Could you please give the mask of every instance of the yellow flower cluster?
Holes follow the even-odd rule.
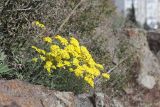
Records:
[[[45,29],[45,25],[43,24],[38,21],[34,21],[32,24],[33,26],[37,26],[43,29]]]
[[[76,77],[82,78],[92,87],[94,87],[94,79],[99,76],[101,76],[107,79],[111,77],[110,76],[108,73],[101,73],[100,71],[104,69],[102,65],[96,63],[89,52],[86,47],[80,45],[77,39],[71,37],[69,41],[61,36],[60,35],[56,35],[53,40],[49,37],[45,37],[44,36],[43,41],[49,43],[49,51],[46,51],[37,47],[33,46],[32,47],[39,55],[39,59],[44,62],[44,69],[46,69],[50,75],[54,70],[59,69],[66,69],[70,72],[74,73]],[[33,62],[37,62],[37,58],[33,58]]]
[[[49,37],[44,37],[43,40],[45,42],[52,43],[52,39]]]

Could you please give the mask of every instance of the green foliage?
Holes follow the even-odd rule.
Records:
[[[19,72],[19,79],[26,81],[27,81],[34,84],[41,85],[48,87],[51,89],[55,89],[61,91],[70,91],[75,93],[76,94],[82,93],[87,91],[86,85],[88,84],[86,83],[85,83],[83,79],[78,78],[71,73],[67,71],[63,70],[63,72],[61,71],[56,71],[55,70],[54,75],[48,75],[48,73],[44,70],[43,66],[42,66],[38,63],[33,63],[30,59],[30,61],[28,60],[25,64],[25,68],[24,68],[20,71]]]
[[[60,0],[57,2],[54,0],[39,1],[29,0],[23,0],[15,1],[17,0],[12,0],[9,2],[5,2],[7,1],[3,0],[2,4],[6,4],[2,6],[1,16],[0,19],[1,27],[1,31],[6,35],[3,35],[0,39],[1,43],[0,44],[5,51],[9,60],[12,65],[17,64],[17,61],[15,61],[15,58],[26,61],[29,54],[28,52],[32,43],[33,45],[35,41],[34,36],[41,32],[37,29],[34,30],[31,26],[31,23],[36,20],[38,20],[42,22],[52,29],[51,34],[52,36],[56,32],[58,28],[63,22],[68,15],[72,10],[79,2],[79,0],[71,0],[63,1],[65,0]],[[112,0],[89,0],[85,2],[74,12],[72,16],[59,33],[61,33],[66,36],[66,35],[73,34],[78,35],[82,35],[86,36],[91,34],[92,30],[97,27],[99,23],[105,16],[109,15],[113,12],[114,8],[110,1]],[[26,7],[31,7],[31,10],[26,10],[25,11]],[[46,35],[50,35],[50,32],[43,34]],[[18,10],[20,6],[22,10]],[[55,14],[58,13],[60,14]]]
[[[5,61],[6,55],[4,54],[5,53],[0,50],[0,77],[4,75],[9,74],[9,71],[12,69],[9,69],[7,65],[6,66]]]
[[[10,72],[10,70],[7,65],[1,64],[0,65],[0,75],[8,73],[9,70]]]
[[[3,54],[5,53],[0,50],[0,62],[3,63],[4,63],[6,56],[7,55]]]
[[[60,90],[72,91],[76,93],[80,93],[86,90],[82,88],[85,83],[81,81],[77,81],[76,77],[72,76],[69,79],[68,76],[72,74],[60,74],[63,76],[59,77],[49,78],[45,72],[43,72],[42,67],[33,65],[30,59],[36,54],[30,49],[31,45],[40,46],[42,41],[35,39],[38,38],[34,35],[45,36],[53,36],[59,27],[68,16],[68,15],[79,2],[79,0],[59,0],[58,2],[55,0],[46,0],[42,1],[28,0],[10,0],[10,2],[6,2],[6,0],[3,0],[1,4],[2,9],[0,12],[1,17],[0,18],[0,32],[4,33],[0,38],[0,45],[3,49],[7,57],[7,64],[9,64],[9,67],[14,67],[13,72],[8,75],[2,76],[8,79],[16,78],[36,84],[40,84],[43,85]],[[114,6],[111,4],[110,0],[88,0],[78,7],[78,8],[71,17],[68,22],[64,25],[62,29],[59,33],[67,36],[71,34],[75,34],[80,41],[85,44],[86,40],[88,41],[93,31],[106,16],[110,16],[114,10]],[[99,60],[100,62],[104,62],[106,57],[109,57],[105,52],[99,51],[103,53],[98,53],[100,46],[93,45],[93,46],[89,45],[89,50],[95,50],[93,55],[97,55],[96,60]],[[37,20],[42,22],[48,26],[50,32],[43,32],[43,34],[39,34],[42,32],[40,30],[31,26],[33,21]],[[101,61],[101,57],[103,54],[105,58]],[[78,87],[77,85],[78,84],[82,87]],[[65,82],[60,81],[64,79]]]

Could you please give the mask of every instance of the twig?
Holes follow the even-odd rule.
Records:
[[[26,8],[28,9],[22,9],[10,10],[6,10],[10,12],[10,11],[13,12],[17,11],[21,12],[26,11],[32,11],[34,9],[30,8]]]
[[[109,73],[116,69],[118,66],[128,59],[131,55],[128,56],[120,61],[117,65],[110,69],[107,73]],[[102,77],[99,78],[99,79],[94,82],[96,83],[102,79]]]
[[[120,61],[117,65],[110,69],[107,73],[109,73],[116,69],[119,65],[128,59],[131,55],[128,56]]]
[[[4,5],[5,6],[7,6],[9,4],[10,0],[7,0]]]
[[[32,10],[32,8],[28,8],[24,9],[17,9],[17,11],[25,11]]]
[[[57,34],[61,31],[63,27],[68,21],[73,14],[76,10],[85,0],[81,0],[75,7],[71,12],[66,18],[60,26],[55,34]]]

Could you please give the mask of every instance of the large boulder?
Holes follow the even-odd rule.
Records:
[[[81,94],[76,96],[71,92],[61,92],[53,90],[49,90],[48,88],[38,85],[34,85],[18,80],[0,80],[0,107],[96,107],[109,107],[109,100],[108,96],[102,93],[88,94]]]
[[[69,92],[61,92],[47,89],[47,88],[40,86],[28,84],[28,83],[17,80],[8,80],[10,81],[4,80],[0,80],[0,107],[75,107],[75,100],[76,98],[73,93]]]
[[[144,87],[149,88],[147,89],[151,89],[155,86],[156,82],[154,77],[143,72],[139,74],[139,76],[138,80],[139,84],[140,84]]]
[[[150,45],[150,44],[154,44],[152,43],[147,43],[149,42],[147,38],[147,32],[143,30],[137,29],[130,29],[130,31],[134,32],[138,32],[133,36],[130,36],[130,42],[133,46],[135,48],[138,59],[140,66],[139,64],[139,69],[136,69],[139,71],[135,71],[138,73],[138,77],[137,80],[139,84],[148,89],[152,89],[156,84],[158,84],[160,73],[160,68],[159,64],[160,65],[157,57],[153,51],[152,52],[153,46],[151,50]]]

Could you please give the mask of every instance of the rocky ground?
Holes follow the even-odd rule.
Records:
[[[149,32],[149,33],[143,30],[135,29],[131,29],[130,32],[137,32],[135,33],[131,33],[134,34],[129,36],[130,41],[133,45],[136,50],[137,56],[137,60],[134,72],[135,72],[135,77],[132,82],[130,83],[134,85],[129,85],[125,90],[124,89],[125,93],[123,97],[121,97],[121,102],[123,102],[123,107],[160,107],[160,83],[159,85],[160,78],[159,80],[160,74],[159,57],[157,54],[159,50],[159,38],[159,33],[151,32]],[[157,52],[154,51],[156,50]]]
[[[42,86],[38,86],[29,84],[18,80],[0,80],[0,107],[160,107],[160,81],[159,77],[160,77],[159,54],[159,38],[159,33],[147,33],[146,31],[137,29],[127,29],[124,34],[129,42],[132,46],[131,48],[135,50],[135,54],[133,58],[136,58],[136,61],[132,71],[134,76],[130,82],[123,89],[124,93],[120,96],[112,97],[104,93],[96,91],[93,95],[85,94],[75,95],[71,92],[61,92],[53,90],[50,90]],[[119,40],[117,36],[110,35],[109,39],[109,43],[108,48],[112,53],[114,49],[118,44]],[[101,33],[105,33],[102,30]]]
[[[0,107],[90,107],[101,106],[105,106],[107,107],[108,104],[107,104],[109,100],[106,98],[109,98],[105,95],[101,93],[96,93],[95,98],[93,98],[87,94],[83,94],[76,96],[71,92],[61,92],[53,90],[50,90],[42,86],[38,86],[29,84],[28,83],[17,80],[0,80]]]
[[[105,47],[113,58],[112,57],[113,62],[118,64],[119,63],[121,59],[118,58],[118,56],[114,55],[115,50],[116,50],[118,46],[118,49],[121,42],[128,41],[126,45],[130,46],[129,47],[127,51],[132,51],[132,61],[134,62],[132,67],[130,68],[131,72],[131,73],[126,75],[131,79],[128,81],[123,81],[127,84],[121,87],[123,87],[123,92],[119,92],[121,93],[117,96],[113,97],[109,96],[110,102],[111,103],[109,103],[111,107],[160,107],[160,78],[159,80],[160,74],[160,65],[159,61],[160,55],[159,57],[160,45],[160,34],[156,31],[146,31],[142,29],[136,28],[130,28],[122,30],[120,27],[120,33],[119,31],[114,34],[108,21],[103,21],[107,23],[102,23],[101,26],[97,28],[95,32],[97,36],[105,35],[107,39],[106,46],[108,47]],[[114,70],[111,74],[115,72],[116,73],[127,73],[127,66],[120,66],[119,69]],[[123,54],[122,52],[123,56],[125,56],[124,52]],[[109,93],[112,93],[112,91],[109,91]],[[126,53],[129,55],[130,52]],[[114,94],[116,92],[114,91],[113,91]],[[132,75],[131,77],[129,76]]]
[[[125,61],[125,63],[132,63],[132,66],[120,64],[117,69],[113,70],[110,74],[112,80],[112,77],[116,76],[110,84],[102,84],[101,83],[102,87],[98,85],[95,90],[95,93],[90,94],[86,93],[78,95],[75,95],[71,92],[61,92],[54,90],[50,90],[45,87],[37,85],[33,85],[19,80],[8,80],[0,79],[0,107],[160,107],[160,33],[156,31],[147,31],[137,28],[131,28],[123,29],[122,26],[118,26],[116,16],[110,19],[106,19],[101,22],[97,28],[93,31],[94,39],[100,43],[102,43],[98,36],[105,36],[101,38],[107,41],[100,45],[103,50],[107,50],[103,52],[108,52],[110,57],[108,62],[113,62],[115,66],[119,64],[125,57],[131,56],[129,60]],[[123,52],[116,53],[119,48],[123,48],[120,46],[127,46],[127,52],[123,53]],[[118,74],[118,73],[126,75],[121,77],[118,75],[111,76],[114,74]],[[116,85],[111,83],[116,81]],[[105,68],[108,70],[111,68]],[[115,26],[117,28],[114,30]],[[115,25],[112,23],[115,22]]]

